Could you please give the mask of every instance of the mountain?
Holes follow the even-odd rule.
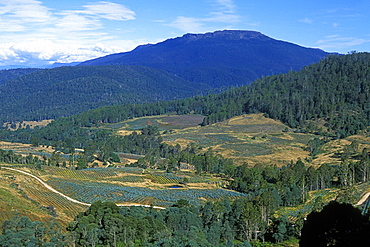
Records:
[[[51,125],[45,128],[57,136],[58,131],[60,136],[65,136],[73,124],[75,127],[98,125],[102,123],[114,123],[126,120],[130,118],[169,113],[176,111],[180,114],[187,114],[192,113],[205,115],[203,125],[211,124],[247,113],[263,113],[271,118],[279,120],[290,127],[303,132],[311,132],[340,138],[356,134],[365,129],[370,124],[370,52],[339,56],[333,55],[319,62],[306,67],[301,70],[262,78],[249,85],[232,88],[219,94],[212,94],[179,100],[138,105],[120,105],[94,109],[75,116],[69,125],[64,123],[65,119],[57,120]],[[67,129],[60,129],[61,125],[66,125]]]
[[[54,63],[46,68],[50,68],[48,69],[54,68],[68,66],[74,66],[80,64],[80,62],[63,63],[56,63],[58,62]]]
[[[273,39],[258,32],[252,31],[225,30],[202,34],[185,34],[184,36],[171,39],[155,44],[140,46],[132,51],[110,55],[81,63],[80,66],[97,65],[140,65],[165,70],[189,81],[196,82],[203,82],[215,87],[242,85],[249,83],[260,77],[287,72],[291,70],[298,70],[305,66],[317,62],[329,54],[319,49],[306,48],[295,44]]]
[[[305,48],[291,43],[276,40],[254,31],[231,31],[227,30],[203,34],[188,34],[156,44],[151,44],[140,46],[130,52],[115,54],[82,63],[78,66],[67,66],[56,64],[59,68],[31,70],[12,70],[0,72],[0,99],[3,106],[0,110],[0,121],[35,120],[68,116],[98,107],[118,104],[133,103],[141,103],[186,98],[230,86],[245,85],[260,77],[300,69],[329,55],[320,49]]]
[[[0,84],[0,101],[3,105],[0,109],[0,120],[3,121],[37,120],[55,118],[64,116],[68,116],[98,107],[117,104],[150,102],[190,97],[209,90],[209,86],[199,83],[192,83],[167,72],[157,69],[139,66],[119,66],[94,66],[62,67],[51,69],[44,69],[20,76],[15,79]]]

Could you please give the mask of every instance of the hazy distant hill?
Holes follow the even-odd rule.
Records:
[[[188,82],[183,79],[164,71],[146,67],[138,66],[92,66],[84,67],[80,66],[78,67],[62,67],[51,69],[45,69],[21,76],[13,80],[0,84],[0,101],[3,105],[0,109],[0,120],[5,121],[46,119],[72,115],[90,109],[109,105],[129,103],[139,103],[182,98],[193,96],[209,89],[206,84]]]
[[[214,87],[218,87],[232,85],[243,85],[251,82],[257,78],[274,74],[283,73],[293,70],[298,70],[307,65],[317,62],[329,54],[319,49],[306,48],[290,43],[273,39],[258,32],[252,31],[236,31],[226,30],[203,34],[187,34],[181,37],[167,40],[158,44],[139,46],[135,50],[128,52],[110,55],[81,63],[80,65],[139,65],[162,69],[175,74],[187,80],[194,82],[204,82]]]
[[[28,74],[36,71],[40,69],[32,68],[19,68],[17,69],[12,69],[0,70],[0,84],[1,84],[7,81],[15,79],[20,76]]]

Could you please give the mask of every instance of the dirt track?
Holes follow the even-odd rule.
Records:
[[[51,191],[63,197],[72,202],[82,205],[87,206],[91,206],[91,204],[85,203],[74,199],[56,190],[52,187],[36,176],[24,171],[12,168],[6,167],[1,167],[1,169],[5,169],[14,171],[22,173],[35,179],[39,182],[45,187]],[[163,207],[155,206],[140,204],[117,204],[117,206],[122,206],[120,207],[127,206],[135,206],[148,207],[152,207],[158,209],[166,209]]]
[[[365,193],[362,197],[355,205],[356,206],[358,206],[362,204],[367,200],[370,195],[370,192],[366,192],[368,193]]]
[[[58,194],[63,197],[72,202],[82,205],[86,206],[90,206],[92,205],[87,203],[81,202],[79,201],[69,197],[66,195],[56,190],[46,183],[36,176],[24,171],[12,168],[6,167],[1,167],[2,169],[6,169],[22,173],[31,177],[35,179],[39,182],[45,187],[51,191]],[[158,209],[166,209],[163,207],[146,205],[142,204],[117,204],[117,206],[133,206],[152,207]],[[358,206],[362,204],[367,200],[370,195],[370,192],[366,192],[361,198],[355,205],[356,206]]]

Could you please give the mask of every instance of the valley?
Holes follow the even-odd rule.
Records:
[[[60,246],[245,246],[271,247],[296,246],[305,241],[307,225],[317,215],[331,207],[344,208],[358,218],[360,223],[348,230],[363,233],[368,226],[370,201],[366,197],[370,190],[370,110],[369,95],[370,55],[366,53],[330,54],[317,49],[308,49],[289,43],[275,40],[257,32],[221,31],[199,35],[190,34],[153,45],[139,47],[131,52],[115,54],[85,62],[77,66],[48,69],[12,70],[1,72],[0,96],[3,106],[0,111],[0,218],[3,223],[0,241],[11,241],[13,234],[18,234],[17,226],[23,224],[25,232],[42,230],[48,234],[37,237],[38,243],[50,243],[60,238]],[[233,60],[233,64],[225,66],[225,61]],[[274,59],[282,57],[280,64]]]

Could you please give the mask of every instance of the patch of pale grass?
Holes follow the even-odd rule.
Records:
[[[21,125],[21,128],[25,128],[27,125],[30,126],[31,129],[33,129],[37,126],[40,127],[44,127],[53,121],[53,119],[48,119],[50,120],[33,121],[23,121]],[[15,130],[18,129],[19,125],[20,122],[15,122],[15,124],[16,128],[14,129],[11,128],[11,123],[8,122],[3,124],[3,127],[5,127],[11,130]]]
[[[30,144],[15,143],[0,141],[0,149],[13,150],[15,153],[18,149],[19,151],[24,150],[33,150],[34,152],[38,152],[40,151],[48,153],[53,153],[55,150],[51,147],[40,147],[42,146],[37,147],[33,146]]]
[[[124,136],[132,134],[134,131],[124,130],[125,129],[121,129],[117,131],[116,134],[120,136]]]
[[[281,125],[286,126],[279,121],[264,117],[262,112],[258,114],[246,114],[236,117],[233,118],[229,120],[226,120],[227,125],[267,125],[265,124]]]
[[[290,147],[286,147],[288,148],[282,148],[274,149],[274,153],[272,154],[256,156],[249,157],[245,157],[243,160],[247,161],[248,164],[253,166],[257,164],[276,165],[279,167],[286,165],[292,162],[296,162],[300,159],[304,159],[308,156],[308,152],[300,148]]]
[[[188,144],[192,143],[196,142],[195,141],[183,138],[179,138],[174,141],[175,142],[169,141],[164,141],[164,143],[172,145],[175,143],[176,144],[178,144],[183,148],[188,146]]]

